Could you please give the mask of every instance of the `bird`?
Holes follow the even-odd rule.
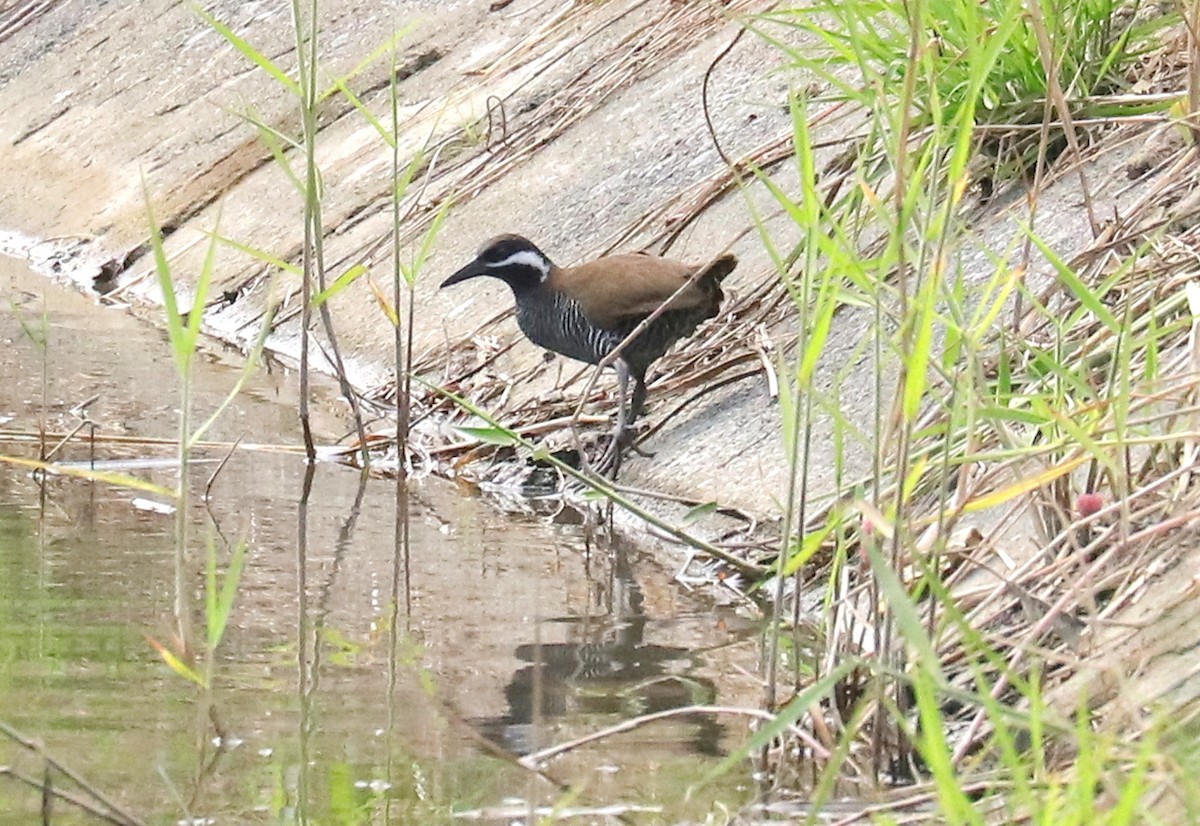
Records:
[[[632,423],[643,413],[647,392],[645,381],[647,369],[680,339],[691,335],[700,323],[717,315],[724,297],[720,284],[736,268],[737,258],[727,251],[704,265],[691,265],[642,252],[609,255],[572,267],[559,267],[531,241],[518,234],[503,234],[486,241],[472,261],[441,282],[441,289],[481,276],[491,276],[508,284],[514,296],[518,326],[531,343],[584,363],[597,364],[606,358],[644,321],[672,296],[670,304],[624,347],[613,362],[618,374],[618,413],[612,441],[601,470],[615,477],[622,447],[627,443]],[[632,396],[627,405],[629,378],[635,380]]]

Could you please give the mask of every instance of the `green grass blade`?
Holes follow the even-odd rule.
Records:
[[[226,236],[220,235],[214,235],[220,243],[245,254],[262,263],[267,264],[292,275],[302,276],[302,268],[260,248],[254,247]]]
[[[939,685],[944,683],[939,659],[928,636],[920,611],[875,543],[867,543],[866,547],[872,571],[887,602],[905,643],[915,651],[918,666],[928,668]]]
[[[913,422],[919,417],[922,404],[928,384],[928,372],[932,349],[934,325],[937,314],[934,302],[936,290],[936,284],[941,277],[940,268],[926,280],[922,288],[920,305],[916,309],[915,321],[916,328],[911,352],[907,353],[905,358],[906,368],[903,396],[903,413],[906,421]]]
[[[205,256],[193,294],[192,304],[187,316],[186,343],[189,352],[194,352],[198,344],[199,336],[203,321],[205,309],[215,269],[216,255],[220,245],[217,239],[222,209],[218,207],[213,229],[210,233]]]
[[[187,446],[190,450],[200,441],[211,427],[240,393],[257,369],[268,336],[273,328],[274,319],[278,309],[272,299],[268,299],[268,310],[264,313],[259,333],[243,364],[238,379],[222,401],[209,417],[188,437]]]
[[[366,265],[360,263],[351,267],[339,276],[325,289],[313,295],[311,301],[314,308],[318,307],[344,290],[368,271]]]
[[[519,437],[513,432],[503,428],[459,425],[455,426],[455,430],[473,439],[486,444],[509,447],[515,446],[520,443]]]
[[[390,148],[395,146],[396,138],[392,133],[359,98],[345,84],[341,78],[334,82],[334,89],[342,94],[354,107],[358,112],[379,135],[386,145]]]
[[[237,113],[242,118],[254,126],[259,135],[260,139],[270,152],[278,167],[282,170],[297,192],[303,194],[305,190],[305,185],[293,169],[287,154],[287,150],[300,150],[301,144],[288,136],[283,134],[253,113],[249,112]]]
[[[217,568],[215,539],[210,536],[209,543],[209,574],[206,595],[208,611],[207,616],[207,634],[210,657],[222,640],[234,607],[247,555],[247,545],[243,540],[234,545],[229,564],[217,590]]]
[[[799,570],[812,559],[832,533],[839,527],[840,521],[835,512],[831,512],[830,516],[826,523],[821,529],[805,534],[802,539],[799,549],[788,557],[781,573],[784,576],[790,576]]]
[[[257,49],[214,16],[198,5],[193,4],[192,9],[196,14],[230,43],[233,47],[254,64],[265,71],[290,93],[298,97],[302,94],[299,85]]]
[[[385,55],[394,53],[401,40],[407,37],[417,29],[418,24],[414,21],[395,31],[364,57],[347,73],[335,79],[332,85],[317,96],[318,103],[338,91],[345,93],[348,89],[348,83]]]
[[[1089,289],[1067,264],[1045,242],[1042,238],[1026,226],[1024,231],[1052,265],[1060,281],[1080,303],[1107,327],[1114,332],[1120,332],[1121,324],[1102,302],[1101,296]]]
[[[420,245],[411,266],[402,268],[402,272],[409,287],[414,286],[420,274],[426,265],[433,252],[433,245],[439,234],[453,204],[451,199],[446,199],[439,207],[429,227],[423,235]]]
[[[798,692],[787,705],[776,714],[775,719],[763,725],[755,731],[743,746],[731,753],[700,780],[697,785],[702,786],[709,784],[743,762],[751,754],[768,745],[808,712],[810,708],[831,696],[838,684],[859,665],[848,659],[841,662],[830,672]]]
[[[150,229],[150,239],[154,258],[156,275],[162,296],[169,340],[178,369],[182,372],[188,371],[192,349],[188,344],[185,325],[179,311],[169,262],[166,256],[159,224],[155,216],[146,180],[143,175],[142,186]]]

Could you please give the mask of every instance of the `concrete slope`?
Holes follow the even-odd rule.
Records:
[[[632,248],[679,217],[666,214],[647,220],[661,204],[702,187],[725,168],[705,128],[700,86],[704,71],[737,30],[726,15],[753,11],[766,5],[745,0],[729,4],[642,2],[401,3],[394,14],[367,3],[323,3],[321,77],[329,83],[350,73],[396,32],[403,32],[397,56],[401,163],[426,146],[429,172],[403,203],[405,233],[416,240],[446,199],[455,201],[418,288],[417,352],[461,351],[480,324],[511,302],[501,284],[478,284],[443,295],[435,286],[493,233],[523,231],[565,265],[599,253],[623,235],[619,247]],[[300,195],[250,121],[294,140],[299,130],[295,96],[249,61],[185,3],[85,3],[15,4],[6,30],[0,74],[0,146],[0,228],[22,234],[7,245],[107,294],[105,300],[155,304],[159,298],[147,249],[146,186],[181,284],[195,277],[212,232],[294,265],[302,238]],[[324,103],[317,154],[322,176],[326,263],[332,277],[361,262],[380,285],[391,283],[391,150],[378,130],[348,97],[335,92]],[[748,36],[714,76],[709,105],[727,152],[737,156],[787,132],[786,81],[770,73],[778,58],[763,42]],[[298,279],[230,245],[222,248],[207,327],[235,341],[250,338],[268,295],[297,291]],[[364,278],[332,302],[340,342],[359,385],[367,388],[387,377],[393,335]],[[294,71],[294,34],[284,6],[226,2],[207,6],[211,15],[288,72]],[[734,242],[749,224],[740,197],[727,197],[673,246],[672,256],[701,261]],[[535,399],[551,391],[562,369],[541,370],[543,353],[521,341],[495,365],[496,375],[542,374],[514,390],[515,398]],[[389,59],[386,55],[353,74],[345,85],[380,120],[389,118]],[[734,247],[744,260],[730,287],[763,278],[765,260],[744,240]],[[684,415],[677,426],[687,438],[662,441],[694,455],[705,436]],[[293,311],[277,329],[272,346],[294,354],[297,322]],[[487,331],[505,340],[518,335],[510,319]],[[682,475],[672,486],[682,493],[699,493]],[[287,152],[292,169],[301,169],[301,152]],[[658,457],[669,468],[673,447]]]
[[[704,73],[738,30],[731,17],[767,9],[761,0],[716,3],[661,0],[465,2],[409,0],[389,5],[349,1],[321,3],[322,127],[316,151],[321,173],[325,259],[330,278],[361,264],[385,290],[392,280],[392,150],[378,129],[390,123],[391,58],[376,49],[399,35],[395,70],[402,165],[424,146],[424,171],[402,202],[402,260],[409,261],[422,234],[447,202],[453,203],[416,290],[417,363],[432,380],[450,382],[486,362],[487,368],[455,387],[519,424],[550,403],[568,409],[584,385],[578,363],[545,359],[517,333],[503,284],[474,282],[442,293],[435,286],[497,231],[528,234],[560,264],[577,262],[610,249],[658,248],[679,229],[669,254],[699,262],[730,246],[743,262],[730,279],[729,312],[697,338],[730,336],[705,365],[689,362],[686,352],[666,358],[651,382],[651,424],[697,395],[645,444],[655,458],[632,458],[624,480],[767,515],[777,513],[788,475],[768,364],[796,335],[788,312],[761,313],[761,287],[776,275],[753,229],[752,203],[784,252],[800,237],[763,190],[729,188],[729,174],[710,137],[701,100]],[[251,339],[268,299],[290,295],[271,342],[283,354],[297,352],[298,276],[265,258],[297,265],[302,242],[301,197],[252,121],[274,136],[292,170],[302,170],[301,153],[286,146],[300,131],[294,94],[253,64],[184,2],[10,2],[0,6],[0,220],[4,246],[103,292],[106,300],[153,308],[159,299],[147,248],[146,187],[182,285],[196,276],[213,230],[232,241],[220,249],[215,297],[206,311],[207,329],[234,342]],[[806,80],[781,71],[778,51],[748,34],[712,72],[708,113],[728,157],[785,158],[791,127],[787,91]],[[873,433],[877,373],[865,346],[873,319],[849,306],[839,313],[817,385],[835,396],[850,430]],[[361,389],[387,383],[394,335],[365,277],[331,300],[339,344]],[[296,44],[286,4],[221,1],[206,5],[207,12],[288,72],[294,73]],[[1075,178],[1067,176],[1041,199],[1038,231],[1065,259],[1091,241]],[[869,472],[870,438],[851,440],[839,467],[831,416],[817,424],[808,447],[814,493]],[[971,276],[984,281],[1020,235],[1024,209],[981,211],[970,248],[959,251]],[[1097,158],[1092,196],[1098,213],[1153,186],[1154,175],[1126,186],[1117,152]],[[835,120],[818,128],[829,142],[821,161],[833,160],[850,125]],[[605,377],[589,413],[611,414],[611,377]],[[354,97],[336,90],[339,77]]]

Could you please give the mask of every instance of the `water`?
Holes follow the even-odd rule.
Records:
[[[19,779],[41,783],[48,755],[73,770],[118,806],[146,822],[454,823],[451,812],[474,809],[487,822],[519,822],[530,801],[584,808],[625,803],[662,811],[627,815],[632,823],[702,819],[717,798],[734,809],[749,793],[742,768],[683,802],[683,793],[744,738],[744,720],[687,714],[581,747],[545,765],[546,779],[516,766],[512,756],[580,737],[640,714],[696,704],[755,705],[755,646],[743,621],[675,584],[665,563],[635,548],[590,543],[580,526],[506,517],[442,480],[421,480],[408,493],[409,543],[397,552],[396,485],[327,463],[307,471],[296,454],[265,451],[236,452],[213,481],[211,500],[192,504],[188,552],[176,557],[174,517],[134,505],[152,495],[102,483],[54,476],[40,485],[25,467],[0,464],[0,720],[45,746],[41,755],[0,737],[0,824],[37,821],[42,793]],[[164,333],[0,260],[0,422],[0,456],[35,456],[30,434],[68,431],[79,423],[71,408],[99,393],[86,410],[100,434],[172,440],[176,431],[177,384]],[[238,541],[249,551],[231,622],[214,660],[211,696],[166,665],[156,646],[180,652],[178,602],[203,640],[205,563],[210,543],[223,564]],[[294,374],[277,366],[262,371],[208,438],[298,445]],[[87,427],[59,455],[63,460],[131,460],[157,466],[128,471],[163,486],[174,484],[170,445],[87,443]],[[206,416],[236,379],[239,355],[209,353],[197,374],[196,414]],[[333,391],[321,389],[316,429],[326,442],[348,429]],[[226,451],[213,448],[192,470],[193,491],[202,491]],[[51,823],[95,822],[64,801],[56,801]],[[100,804],[56,770],[54,788]],[[575,822],[616,822],[596,813]]]

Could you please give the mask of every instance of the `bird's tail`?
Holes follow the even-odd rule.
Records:
[[[701,268],[694,278],[694,282],[698,284],[708,284],[715,287],[719,285],[735,268],[737,264],[737,257],[731,253],[724,253]]]

